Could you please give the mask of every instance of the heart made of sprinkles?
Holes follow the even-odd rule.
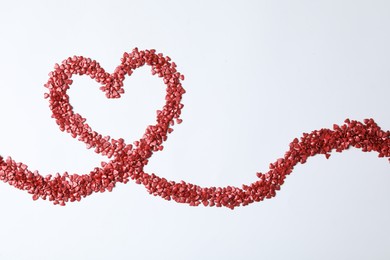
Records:
[[[86,144],[88,149],[92,148],[97,153],[108,157],[109,161],[101,162],[101,166],[95,168],[88,174],[71,174],[67,173],[43,176],[37,171],[30,171],[27,165],[15,161],[10,157],[5,159],[0,156],[0,180],[32,194],[34,200],[40,198],[51,201],[55,204],[64,205],[68,202],[80,201],[84,197],[96,192],[112,191],[117,182],[126,183],[131,179],[145,186],[149,193],[166,199],[195,206],[199,205],[234,208],[274,197],[286,178],[298,163],[304,164],[309,157],[323,153],[328,159],[331,151],[341,152],[351,147],[359,148],[364,152],[377,152],[379,157],[387,157],[390,163],[390,131],[384,131],[371,119],[366,119],[362,122],[346,119],[343,125],[333,125],[333,129],[322,129],[303,134],[300,139],[296,138],[291,142],[285,155],[269,165],[269,170],[265,173],[257,173],[258,179],[253,183],[239,187],[201,187],[192,183],[170,181],[162,177],[144,172],[144,167],[154,152],[163,150],[163,143],[171,132],[175,123],[181,124],[182,95],[186,92],[181,83],[185,78],[176,68],[176,64],[168,57],[153,50],[140,51],[136,48],[130,53],[124,53],[121,63],[112,74],[107,73],[96,61],[80,56],[73,56],[63,61],[61,65],[56,64],[54,69],[49,75],[49,79],[45,86],[50,92],[44,95],[50,102],[50,109],[61,131],[65,131]],[[107,98],[120,98],[124,92],[123,81],[126,75],[130,76],[134,70],[146,64],[151,66],[153,75],[161,77],[166,87],[165,105],[157,113],[156,124],[147,127],[142,138],[132,144],[126,144],[122,138],[117,140],[93,131],[81,115],[73,111],[67,91],[72,83],[72,75],[86,75],[101,84],[100,90],[104,91]]]

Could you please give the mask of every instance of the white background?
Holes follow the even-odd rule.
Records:
[[[153,156],[146,170],[173,180],[184,180],[206,186],[242,185],[255,181],[257,171],[266,172],[270,163],[283,156],[290,142],[303,133],[341,123],[347,118],[361,120],[372,117],[385,130],[390,129],[389,97],[390,93],[390,1],[309,1],[4,1],[0,2],[0,119],[0,154],[25,163],[33,170],[38,169],[41,174],[69,172],[87,173],[105,159],[59,130],[43,97],[45,83],[54,64],[72,55],[82,55],[98,60],[107,71],[113,71],[125,50],[154,48],[172,58],[186,77],[183,116],[184,121],[169,137],[164,151]],[[323,155],[309,159],[307,164],[297,166],[275,198],[231,211],[224,208],[189,207],[148,195],[144,187],[131,182],[126,185],[119,184],[112,193],[97,194],[62,208],[41,200],[33,202],[30,195],[0,182],[0,259],[390,259],[390,166],[387,160],[377,158],[377,154],[352,149],[340,154],[334,152],[328,161]],[[87,78],[77,77],[69,92],[74,109],[86,118],[95,131],[131,142],[141,137],[146,126],[155,122],[155,113],[164,103],[165,87],[160,78],[150,76],[150,69],[145,66],[125,81],[125,94],[121,100],[107,100],[95,82]]]

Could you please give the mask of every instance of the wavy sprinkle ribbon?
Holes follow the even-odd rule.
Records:
[[[304,164],[309,157],[323,153],[328,159],[331,151],[341,152],[352,146],[366,152],[377,152],[380,157],[390,158],[390,131],[384,131],[371,119],[366,119],[362,122],[346,119],[343,125],[333,125],[333,129],[322,129],[303,134],[300,139],[295,138],[289,145],[289,149],[283,157],[270,164],[268,173],[257,173],[258,180],[248,185],[244,185],[240,188],[231,186],[223,187],[203,187],[182,181],[178,182],[170,181],[162,177],[144,172],[144,167],[154,152],[163,150],[163,144],[175,123],[181,124],[182,96],[185,92],[181,83],[184,79],[183,75],[177,71],[175,63],[168,57],[151,50],[140,51],[136,48],[130,53],[124,53],[121,63],[112,74],[107,73],[96,61],[80,56],[73,56],[56,65],[54,70],[49,75],[49,79],[45,86],[49,91],[44,97],[49,99],[53,117],[61,130],[69,133],[75,138],[85,143],[88,149],[93,148],[96,153],[107,156],[110,160],[93,169],[89,174],[60,174],[43,176],[37,171],[31,172],[26,164],[14,161],[10,156],[6,159],[0,156],[0,180],[5,182],[19,189],[29,191],[35,201],[39,198],[51,200],[56,204],[64,205],[68,202],[78,201],[95,192],[112,191],[117,182],[126,183],[131,179],[145,186],[149,193],[166,199],[195,206],[199,205],[234,208],[274,197],[286,178],[298,163]],[[147,127],[142,138],[132,144],[126,144],[122,138],[117,140],[93,131],[81,115],[73,111],[67,91],[72,83],[72,75],[86,75],[103,85],[99,89],[105,92],[107,98],[120,98],[124,92],[123,81],[126,75],[130,76],[134,70],[146,64],[151,67],[152,74],[162,78],[166,86],[165,104],[157,113],[156,124]]]

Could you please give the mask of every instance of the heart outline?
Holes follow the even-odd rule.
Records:
[[[171,126],[181,122],[180,116],[183,106],[180,102],[185,91],[180,82],[185,78],[176,69],[176,64],[154,50],[139,51],[136,47],[131,53],[125,53],[120,64],[112,74],[108,74],[96,61],[80,56],[74,56],[66,60],[60,65],[56,64],[54,71],[49,74],[49,81],[45,85],[50,91],[44,95],[50,100],[50,107],[61,131],[65,131],[87,144],[87,148],[94,148],[96,152],[113,159],[103,163],[88,174],[82,175],[64,173],[60,175],[42,177],[37,171],[31,172],[25,164],[16,162],[9,157],[5,160],[0,155],[0,180],[33,194],[33,199],[48,198],[56,204],[65,205],[65,202],[78,200],[95,192],[111,191],[117,182],[127,183],[130,178],[139,184],[143,184],[151,194],[181,203],[186,203],[192,206],[224,206],[232,209],[274,197],[287,176],[291,173],[296,164],[305,163],[308,158],[317,154],[324,154],[328,159],[332,150],[341,152],[351,147],[361,148],[363,152],[376,151],[380,157],[390,157],[390,131],[384,131],[371,119],[367,119],[362,122],[346,119],[342,126],[334,125],[333,130],[324,128],[303,135],[299,141],[296,137],[290,144],[290,148],[283,157],[270,164],[268,173],[257,173],[259,180],[241,188],[229,186],[204,188],[190,183],[169,181],[154,174],[145,173],[143,169],[154,152],[162,150],[162,144],[172,130]],[[162,110],[157,111],[157,125],[148,126],[142,138],[134,143],[134,147],[129,144],[125,144],[122,138],[116,140],[93,131],[82,116],[74,112],[66,92],[72,83],[71,78],[72,74],[88,75],[99,83],[106,83],[100,89],[105,92],[108,98],[119,98],[124,92],[123,85],[124,75],[131,75],[134,70],[146,64],[152,66],[152,73],[162,77],[167,87],[166,103]]]

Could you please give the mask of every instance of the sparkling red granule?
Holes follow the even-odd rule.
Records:
[[[186,92],[180,83],[185,77],[176,70],[176,64],[169,58],[150,50],[140,51],[136,48],[130,53],[125,53],[120,64],[112,74],[105,72],[96,61],[80,56],[73,56],[54,66],[54,71],[49,73],[49,79],[45,86],[50,91],[43,96],[49,99],[52,115],[61,131],[65,131],[86,144],[87,149],[94,148],[95,152],[107,156],[111,161],[101,163],[101,167],[96,167],[88,174],[60,174],[41,176],[37,171],[31,172],[25,164],[15,162],[9,157],[5,160],[0,155],[0,179],[19,189],[25,190],[32,194],[35,201],[39,198],[51,200],[55,204],[64,205],[68,202],[80,201],[84,197],[96,192],[112,191],[117,182],[126,183],[131,179],[145,186],[149,193],[166,199],[195,206],[201,205],[233,208],[239,206],[244,206],[274,197],[287,176],[292,172],[295,165],[306,162],[309,157],[324,153],[327,159],[332,151],[341,152],[352,146],[366,152],[376,151],[379,157],[390,157],[390,131],[384,131],[371,119],[366,119],[362,122],[346,119],[343,125],[333,125],[333,129],[322,129],[303,134],[299,141],[296,137],[289,145],[289,149],[283,157],[270,164],[268,173],[256,173],[259,180],[241,187],[201,187],[190,183],[169,181],[154,174],[144,173],[144,167],[154,152],[163,150],[162,144],[173,130],[174,123],[181,124],[182,95]],[[157,111],[156,125],[147,127],[142,138],[131,145],[125,143],[122,138],[116,140],[93,131],[82,116],[74,112],[69,102],[67,91],[72,83],[72,74],[85,75],[104,85],[99,88],[110,98],[120,98],[124,92],[123,81],[126,75],[131,75],[133,71],[146,64],[152,67],[152,74],[161,77],[166,85],[166,102],[163,108]]]

